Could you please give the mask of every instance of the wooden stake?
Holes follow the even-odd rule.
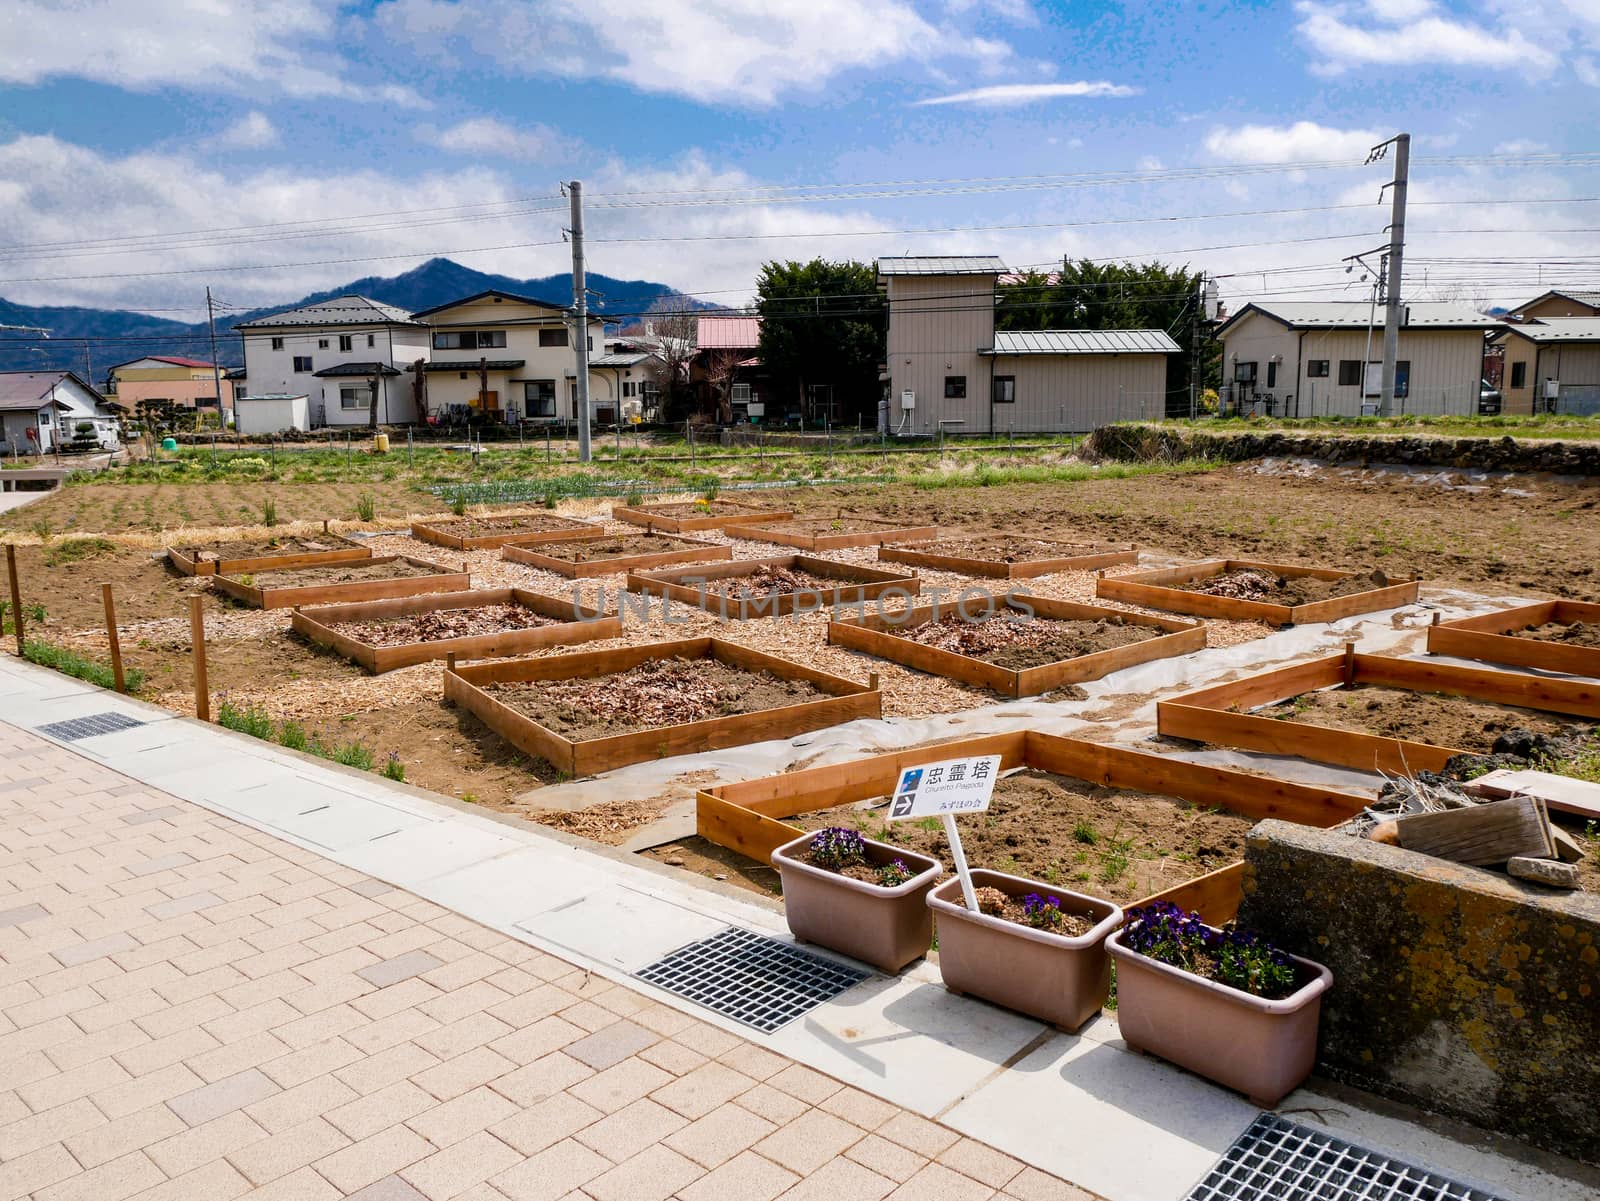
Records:
[[[452,672],[456,671],[456,655],[454,651],[447,653],[446,660],[446,665],[447,671]]]
[[[9,574],[12,609],[18,656],[23,655],[25,643],[23,613],[22,615],[19,577],[16,559],[16,549],[14,544],[8,543],[6,547],[6,555]]]
[[[125,681],[118,629],[116,618],[112,583],[102,583],[102,595],[114,681],[115,690],[120,693],[126,693]]]
[[[872,671],[869,675],[869,681],[868,686],[870,691],[880,691],[880,680],[879,673]]]
[[[196,715],[201,721],[210,722],[210,711],[203,616],[203,597],[191,596],[189,600],[192,642]]]
[[[1343,670],[1343,681],[1342,688],[1347,690],[1354,687],[1356,668],[1356,657],[1355,642],[1346,642],[1344,651]]]
[[[1440,625],[1442,614],[1436,610],[1432,615],[1432,619],[1431,624],[1435,626]]]

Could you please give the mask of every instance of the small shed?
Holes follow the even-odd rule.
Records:
[[[305,394],[269,394],[258,396],[246,396],[235,399],[235,419],[237,431],[241,434],[266,434],[310,430],[309,397]]]

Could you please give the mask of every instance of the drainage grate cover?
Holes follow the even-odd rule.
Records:
[[[869,977],[869,972],[842,964],[769,937],[732,927],[680,948],[635,973],[638,978],[768,1034]]]
[[[1271,1115],[1262,1113],[1190,1193],[1185,1201],[1503,1201],[1499,1197]]]
[[[91,737],[115,733],[138,727],[147,723],[116,712],[104,712],[42,725],[36,728],[42,733],[61,741],[75,741]]]

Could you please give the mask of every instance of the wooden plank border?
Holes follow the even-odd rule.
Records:
[[[432,594],[350,604],[297,608],[292,615],[292,628],[306,638],[330,648],[374,674],[454,655],[465,660],[512,656],[550,647],[623,636],[622,622],[619,617],[601,617],[592,606],[577,606],[572,599],[552,597],[519,588],[508,587]],[[382,646],[355,639],[331,627],[347,622],[379,620],[447,610],[468,609],[501,604],[517,605],[558,620],[560,624]]]
[[[1069,684],[1098,679],[1122,668],[1205,649],[1206,633],[1203,623],[1022,594],[1009,594],[1003,598],[989,597],[989,604],[967,611],[992,616],[1004,607],[1024,618],[1029,614],[1045,619],[1094,621],[1111,618],[1164,631],[1140,642],[1024,669],[1010,669],[973,657],[919,643],[897,631],[936,619],[939,609],[937,602],[892,613],[869,613],[828,622],[828,643],[881,657],[922,671],[991,690],[1008,697],[1032,696]],[[944,606],[947,613],[960,610],[959,603]]]
[[[729,537],[775,543],[814,553],[883,545],[892,542],[912,542],[935,538],[938,532],[935,526],[904,527],[887,520],[855,517],[847,519],[857,524],[876,524],[880,529],[847,533],[820,532],[808,534],[763,527],[758,525],[725,527],[724,531]],[[834,520],[826,518],[793,518],[798,522],[824,522]]]
[[[260,587],[242,582],[226,574],[210,576],[212,587],[244,604],[263,609],[285,608],[348,602],[356,602],[431,593],[462,591],[470,588],[470,573],[408,556],[388,555],[370,557],[361,563],[381,564],[398,560],[431,569],[431,574],[396,578],[320,585]],[[287,570],[303,570],[326,565],[311,564]]]
[[[1075,544],[1023,534],[998,532],[991,536],[998,538],[1013,537],[1029,541],[1052,542],[1066,549],[1078,550],[1088,546],[1095,548],[1085,554],[1064,554],[1053,557],[1010,562],[939,553],[931,548],[938,545],[937,539],[924,546],[914,545],[881,547],[877,556],[880,562],[887,561],[979,577],[1007,579],[1022,579],[1069,571],[1086,571],[1138,562],[1138,551],[1132,544]]]
[[[598,651],[568,653],[539,659],[508,660],[457,666],[444,673],[444,695],[522,751],[540,757],[572,776],[587,776],[641,761],[786,737],[858,719],[881,717],[881,694],[875,674],[866,685],[709,636]],[[593,678],[618,673],[645,662],[672,658],[710,658],[747,671],[766,671],[783,679],[807,681],[829,695],[820,700],[595,739],[570,740],[491,696],[483,686],[496,683]]]
[[[1600,624],[1600,603],[1555,600],[1514,607],[1479,616],[1436,622],[1429,629],[1426,647],[1429,653],[1555,672],[1564,674],[1600,678],[1600,648],[1568,645],[1518,636],[1517,631],[1551,622],[1563,624]]]
[[[425,542],[457,550],[492,549],[510,545],[527,545],[606,536],[605,531],[595,523],[541,511],[500,514],[479,519],[459,518],[443,521],[412,522],[411,536]],[[558,523],[558,529],[478,536],[466,536],[452,532],[450,527],[476,520],[488,521],[532,517]]]
[[[166,556],[169,563],[182,574],[204,576],[232,574],[349,562],[372,558],[371,547],[351,545],[320,552],[302,552],[280,555],[264,555],[229,559],[201,560],[194,556],[208,548],[203,545],[166,548]],[[342,538],[330,535],[331,540],[343,542]]]
[[[1096,596],[1154,608],[1226,620],[1257,621],[1275,626],[1334,621],[1349,616],[1415,603],[1421,583],[1415,579],[1340,597],[1294,606],[1213,596],[1187,591],[1182,586],[1233,571],[1253,568],[1291,578],[1311,578],[1333,581],[1356,577],[1356,572],[1245,560],[1208,560],[1180,567],[1099,578],[1096,583]]]
[[[1439,771],[1453,755],[1471,753],[1461,749],[1260,716],[1250,711],[1310,691],[1337,686],[1366,684],[1425,693],[1436,693],[1579,716],[1600,717],[1600,683],[1552,679],[1511,672],[1462,667],[1387,656],[1340,653],[1202,689],[1157,702],[1157,730],[1161,735],[1308,759],[1362,770],[1407,775],[1423,770]]]
[[[736,513],[700,516],[676,516],[660,513],[650,505],[632,506],[614,506],[611,510],[612,519],[653,528],[670,533],[681,533],[725,528],[730,525],[747,524],[763,521],[791,519],[797,515],[791,511],[765,508],[720,498],[714,503],[741,510]]]
[[[862,604],[893,592],[908,600],[920,592],[920,579],[915,575],[813,557],[803,553],[758,560],[742,560],[662,571],[630,572],[626,578],[627,590],[662,596],[714,613],[724,619],[743,620],[789,615],[842,605]],[[780,567],[810,572],[823,578],[848,581],[835,588],[811,592],[777,594],[760,598],[711,593],[706,586],[713,581],[749,576],[761,567]]]
[[[625,555],[582,562],[563,559],[522,546],[508,545],[502,549],[502,559],[556,573],[571,578],[586,578],[693,562],[732,560],[732,547],[726,544],[651,532],[651,536],[660,537],[679,546],[683,549]],[[638,536],[629,531],[619,535],[605,535],[601,537]],[[593,540],[586,537],[581,541]]]

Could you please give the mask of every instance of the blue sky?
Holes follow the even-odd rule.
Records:
[[[1048,3],[1043,0],[588,0],[381,0],[11,0],[0,13],[0,295],[31,303],[84,303],[192,314],[206,284],[241,307],[279,301],[365,274],[396,274],[438,250],[478,268],[522,276],[565,270],[559,179],[582,178],[590,195],[591,268],[738,302],[764,258],[964,251],[997,252],[1017,266],[1074,257],[1167,257],[1221,274],[1226,295],[1364,295],[1339,260],[1382,241],[1384,165],[1359,166],[1369,145],[1402,128],[1415,136],[1410,295],[1514,302],[1553,282],[1600,282],[1583,258],[1599,252],[1600,165],[1571,159],[1600,152],[1600,0],[1348,0]],[[952,179],[985,184],[862,185]]]

